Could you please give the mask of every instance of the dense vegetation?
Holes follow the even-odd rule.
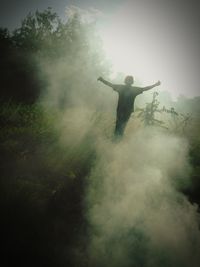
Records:
[[[3,244],[3,252],[5,264],[18,262],[21,265],[36,266],[65,266],[63,265],[74,266],[70,260],[76,258],[73,250],[76,246],[81,247],[81,236],[86,230],[84,215],[83,197],[85,182],[85,178],[88,174],[93,163],[93,158],[94,152],[85,139],[74,151],[69,151],[69,147],[64,147],[59,144],[58,140],[59,136],[53,126],[58,115],[46,112],[36,105],[29,106],[21,105],[6,105],[1,107],[1,121],[3,125],[0,135],[1,143],[1,194],[1,237]],[[84,151],[87,145],[87,152]]]
[[[60,109],[47,107],[41,104],[48,90],[48,81],[45,77],[45,73],[40,72],[41,61],[51,65],[64,58],[68,66],[72,67],[73,72],[66,72],[66,86],[68,90],[62,98],[58,100],[59,108],[67,107],[71,108],[75,93],[71,92],[74,77],[80,76],[82,80],[89,82],[90,77],[97,77],[98,73],[104,73],[107,67],[103,61],[100,48],[91,49],[91,38],[95,43],[95,36],[93,25],[82,24],[76,15],[64,23],[59,18],[52,10],[48,10],[28,15],[22,23],[21,27],[12,33],[5,29],[0,29],[0,66],[1,70],[0,83],[1,94],[0,121],[1,125],[0,136],[0,145],[1,151],[0,168],[1,172],[0,189],[1,237],[3,248],[3,266],[18,264],[22,266],[88,266],[86,248],[87,241],[88,223],[85,217],[84,192],[87,185],[87,178],[96,158],[95,147],[92,141],[93,136],[85,133],[76,144],[63,144],[60,140],[60,127],[57,123],[61,117]],[[184,134],[188,137],[191,146],[190,155],[190,161],[194,167],[192,175],[192,186],[184,192],[190,198],[191,202],[195,202],[200,205],[199,191],[200,187],[199,179],[200,171],[200,139],[198,135],[199,123],[198,112],[200,98],[180,100],[176,104],[176,109],[185,106],[188,113],[194,110],[194,120]]]

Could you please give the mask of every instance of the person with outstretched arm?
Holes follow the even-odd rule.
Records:
[[[100,76],[97,80],[112,88],[118,93],[118,101],[116,119],[116,124],[114,133],[115,137],[122,137],[124,133],[125,128],[131,115],[134,110],[134,103],[136,96],[155,87],[160,85],[162,83],[159,81],[152,85],[144,87],[136,87],[131,85],[135,82],[133,76],[126,76],[124,82],[126,84],[114,84],[110,82],[107,81],[101,77]]]

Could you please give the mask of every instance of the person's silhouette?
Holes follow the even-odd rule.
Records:
[[[130,117],[132,112],[134,112],[134,103],[136,96],[161,84],[160,81],[152,85],[145,87],[136,87],[131,85],[135,82],[134,81],[133,76],[126,76],[124,82],[126,84],[113,84],[105,80],[101,77],[100,77],[96,80],[100,81],[106,85],[111,87],[113,90],[117,92],[119,96],[118,101],[117,109],[116,124],[114,133],[115,137],[118,137],[123,136],[124,131],[127,123]]]

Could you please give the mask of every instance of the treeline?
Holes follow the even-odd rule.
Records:
[[[24,19],[20,28],[10,32],[6,29],[0,29],[0,125],[0,149],[1,153],[0,162],[0,212],[2,220],[0,224],[2,245],[2,262],[3,266],[11,266],[16,263],[22,266],[87,266],[86,252],[87,236],[87,228],[83,198],[86,184],[86,178],[89,174],[95,159],[94,146],[87,134],[80,138],[78,133],[79,142],[71,144],[60,141],[61,137],[65,132],[58,123],[63,120],[64,115],[59,113],[58,109],[51,109],[39,103],[40,98],[44,97],[49,102],[53,101],[60,106],[68,107],[73,103],[72,99],[79,99],[77,89],[80,93],[80,86],[84,90],[93,89],[91,80],[92,76],[95,84],[97,75],[104,70],[101,54],[100,44],[92,23],[82,23],[78,14],[74,14],[64,22],[51,9],[30,14]],[[87,91],[83,92],[82,99],[88,96]],[[53,87],[53,95],[49,94],[49,88]]]
[[[56,13],[50,7],[46,10],[41,12],[37,10],[34,14],[29,13],[22,23],[20,27],[11,32],[8,29],[0,28],[0,91],[0,101],[9,101],[28,104],[35,103],[48,86],[48,77],[45,77],[42,64],[45,62],[45,64],[51,66],[55,64],[59,61],[65,61],[66,65],[77,70],[72,75],[66,72],[66,80],[76,76],[77,79],[80,74],[81,77],[91,75],[94,73],[98,74],[103,71],[102,65],[101,48],[100,41],[96,35],[93,23],[82,23],[78,13],[68,17],[66,22],[62,21]],[[77,61],[81,62],[78,67]],[[88,73],[88,67],[90,71]]]

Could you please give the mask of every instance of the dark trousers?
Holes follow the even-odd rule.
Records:
[[[124,112],[117,112],[117,117],[116,122],[115,131],[114,133],[115,137],[122,137],[124,133],[125,128],[130,117],[132,112],[122,113]]]

